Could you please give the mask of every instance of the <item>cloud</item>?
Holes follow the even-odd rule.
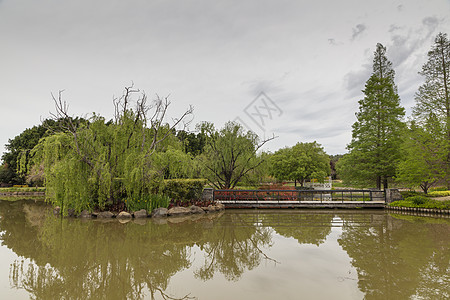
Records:
[[[337,46],[342,45],[344,44],[341,42],[335,41],[337,40],[333,38],[329,38],[328,41],[329,44],[333,46]]]
[[[392,33],[394,32],[402,29],[402,27],[395,24],[391,24],[388,32]]]
[[[432,16],[434,17],[426,17],[422,20],[422,24],[430,31],[428,32],[434,32],[438,26],[442,21],[443,20],[437,19],[439,18]]]
[[[372,70],[372,65],[368,63],[364,64],[363,64],[362,68],[358,70],[349,72],[344,76],[345,87],[350,97],[354,97],[360,95],[362,90],[364,89],[365,83],[369,78],[371,74]]]
[[[357,24],[355,28],[351,29],[353,30],[353,32],[351,40],[353,41],[364,32],[367,28],[365,24]]]
[[[406,33],[402,32],[401,28],[397,27],[393,30],[388,31],[392,33],[390,44],[388,50],[389,58],[393,63],[395,69],[405,63],[410,58],[416,60],[416,53],[422,51],[426,44],[428,44],[442,20],[441,20],[436,17],[427,17],[422,20],[423,27],[416,30],[410,30]],[[391,30],[394,25],[391,25]]]

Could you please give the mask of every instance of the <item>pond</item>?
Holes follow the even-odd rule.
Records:
[[[234,210],[194,217],[134,220],[124,223],[114,219],[108,221],[61,218],[53,216],[48,206],[41,202],[20,200],[14,202],[0,201],[0,295],[6,299],[253,299],[448,299],[450,295],[450,219],[442,217],[422,217],[393,214],[380,210]]]

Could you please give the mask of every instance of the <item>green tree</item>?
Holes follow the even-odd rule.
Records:
[[[330,175],[330,158],[316,141],[311,143],[297,143],[294,147],[280,149],[271,156],[271,172],[273,176],[279,180],[295,180],[295,186],[298,180],[303,187],[303,181],[306,179],[312,179],[314,178],[323,181],[325,177]]]
[[[232,189],[242,180],[249,176],[255,170],[263,164],[264,160],[258,151],[265,143],[273,139],[273,137],[263,141],[260,141],[257,135],[250,131],[245,132],[241,124],[233,122],[227,122],[221,130],[217,130],[212,123],[205,122],[198,125],[198,129],[206,138],[206,143],[203,154],[199,157],[202,167],[204,177],[213,185],[217,188],[224,189]]]
[[[404,108],[400,106],[400,100],[394,80],[394,71],[391,63],[386,56],[386,48],[378,43],[373,60],[373,73],[367,81],[363,91],[365,96],[359,103],[359,110],[356,114],[357,121],[352,125],[352,141],[346,148],[350,151],[341,160],[338,167],[344,180],[351,182],[375,182],[379,190],[383,181],[384,188],[388,188],[388,179],[394,176],[396,163],[400,158],[401,133],[404,127],[402,120],[405,113]]]
[[[29,155],[31,151],[38,143],[41,138],[54,134],[57,131],[61,129],[61,126],[66,120],[60,120],[46,119],[39,125],[28,128],[12,139],[9,139],[8,144],[5,145],[6,151],[2,156],[3,166],[8,169],[5,171],[8,175],[9,181],[5,179],[0,178],[0,182],[15,184],[24,184],[26,180],[27,167],[30,157]],[[87,122],[87,120],[80,118],[76,118],[72,120],[73,124],[78,124]]]
[[[77,126],[69,116],[67,110],[67,104],[61,100],[61,92],[58,98],[54,98],[56,106],[55,118],[63,120],[62,126],[64,131],[45,138],[32,150],[33,165],[43,166],[45,176],[46,196],[50,202],[61,207],[65,214],[69,208],[79,212],[85,209],[103,208],[110,204],[134,208],[142,206],[141,208],[149,207],[149,201],[153,201],[151,195],[158,192],[166,166],[159,168],[161,159],[157,154],[165,151],[179,141],[174,135],[174,128],[181,123],[186,116],[193,112],[191,107],[171,126],[163,122],[170,103],[167,99],[157,99],[148,105],[146,95],[128,86],[122,97],[115,101],[115,119],[106,123],[104,118],[95,114],[90,118],[90,122]],[[169,169],[176,173],[174,166]],[[135,108],[131,107],[135,101]]]
[[[194,156],[196,156],[202,153],[204,149],[206,141],[206,136],[201,132],[197,133],[188,132],[184,130],[179,130],[176,135],[178,138],[183,144],[183,148],[186,153],[190,153]]]
[[[396,180],[405,183],[412,187],[419,186],[426,194],[429,188],[437,183],[440,179],[445,178],[445,160],[446,154],[444,150],[443,144],[445,144],[445,130],[435,114],[431,113],[427,120],[419,125],[413,120],[405,134],[405,139],[402,148],[405,157],[399,162]]]
[[[422,66],[422,71],[418,73],[425,77],[425,83],[421,86],[416,94],[416,104],[413,110],[415,118],[420,122],[425,122],[431,113],[435,115],[444,128],[443,137],[446,142],[442,145],[446,155],[443,159],[443,166],[447,175],[445,179],[448,187],[450,190],[450,42],[445,33],[439,33],[435,39],[435,42],[428,54],[428,61]]]

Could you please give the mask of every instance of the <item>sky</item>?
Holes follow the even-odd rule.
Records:
[[[450,0],[339,0],[298,1],[276,0],[223,1],[189,0],[83,0],[71,1],[49,0],[0,0],[0,153],[7,142],[25,129],[38,125],[55,110],[52,96],[63,90],[62,97],[69,105],[69,115],[89,117],[94,112],[111,120],[114,110],[112,99],[121,96],[124,88],[132,84],[150,99],[168,96],[171,102],[168,122],[180,115],[192,104],[194,108],[190,130],[195,132],[195,124],[205,121],[213,122],[218,129],[228,121],[237,121],[263,138],[278,137],[264,145],[265,150],[272,151],[301,142],[319,142],[328,154],[344,154],[351,139],[351,129],[365,83],[371,74],[373,54],[378,42],[387,47],[387,57],[392,62],[401,102],[409,116],[415,102],[414,95],[424,80],[418,73],[427,59],[427,54],[439,32],[450,34]]]

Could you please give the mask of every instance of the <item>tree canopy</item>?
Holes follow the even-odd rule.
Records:
[[[210,183],[217,188],[224,189],[233,189],[239,182],[247,177],[255,170],[263,164],[264,160],[257,152],[261,147],[272,138],[262,141],[260,141],[257,135],[250,131],[245,132],[241,124],[233,122],[227,122],[222,129],[217,130],[212,123],[205,122],[198,125],[198,129],[206,138],[206,142],[203,154],[199,158],[203,168],[203,177],[209,180]]]
[[[323,181],[325,177],[330,175],[330,158],[316,141],[311,143],[297,143],[295,146],[283,148],[274,153],[271,158],[271,172],[274,177],[279,180],[292,180],[300,182],[302,186],[305,179],[312,179],[314,178]]]
[[[352,141],[347,147],[350,151],[339,161],[338,168],[344,180],[352,182],[375,182],[378,189],[380,189],[382,180],[387,189],[388,179],[395,175],[395,167],[401,156],[400,147],[402,142],[401,133],[404,128],[403,117],[405,113],[404,109],[400,104],[400,100],[394,80],[394,71],[391,63],[386,56],[386,48],[378,43],[373,60],[373,73],[367,81],[363,91],[364,97],[359,103],[359,110],[356,114],[357,121],[352,125]]]
[[[432,114],[438,122],[433,122],[439,127],[443,127],[444,130],[435,129],[436,133],[441,135],[441,139],[445,142],[441,143],[442,150],[445,154],[442,158],[442,166],[446,175],[444,179],[450,190],[450,42],[446,33],[439,33],[435,39],[435,42],[428,54],[428,60],[423,66],[420,73],[425,79],[425,83],[420,86],[419,90],[416,94],[416,104],[413,110],[414,116],[418,123],[426,123]]]
[[[174,127],[181,124],[186,116],[193,112],[190,107],[173,125],[165,124],[165,116],[170,103],[167,98],[163,99],[158,98],[149,104],[146,95],[131,87],[126,87],[123,96],[114,100],[115,116],[111,122],[106,122],[104,118],[94,114],[87,123],[77,124],[69,117],[66,104],[60,96],[54,97],[56,108],[55,118],[64,120],[61,125],[63,131],[42,139],[32,151],[32,162],[44,169],[47,199],[67,212],[69,208],[79,212],[85,209],[103,208],[107,205],[121,205],[128,208],[146,208],[152,199],[150,195],[157,193],[167,167],[162,161],[161,152],[171,151],[173,144],[179,141],[174,135]],[[169,166],[171,172],[182,172],[174,166]]]
[[[404,155],[403,159],[399,163],[397,173],[397,181],[404,183],[411,187],[419,186],[426,194],[429,188],[438,183],[439,181],[447,176],[446,172],[445,159],[446,155],[445,148],[445,130],[442,125],[434,114],[430,114],[429,118],[424,122],[419,124],[414,121],[412,121],[408,129],[405,133],[405,139],[402,148]]]

